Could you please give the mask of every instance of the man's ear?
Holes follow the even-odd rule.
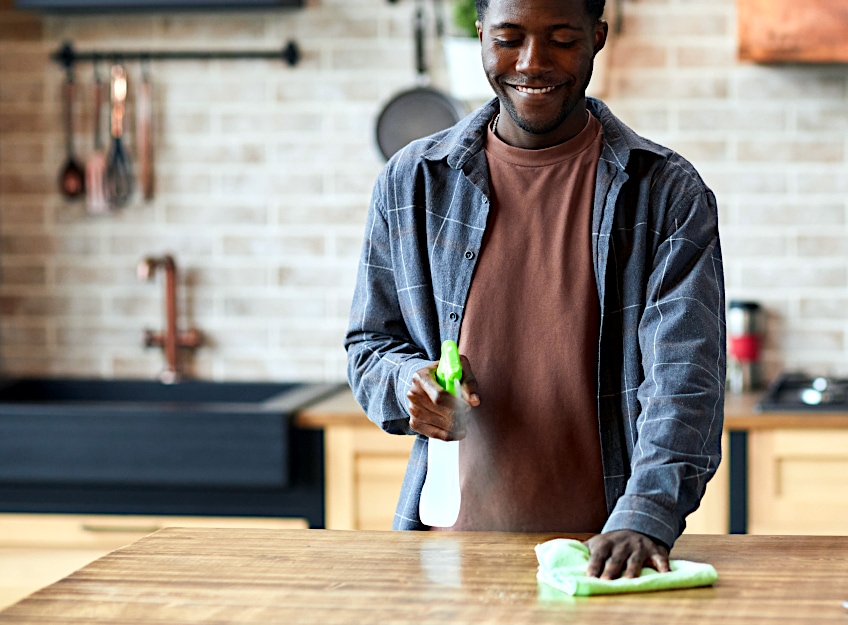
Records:
[[[600,20],[595,24],[594,37],[594,53],[595,55],[601,51],[604,47],[608,36],[609,27],[607,21]]]
[[[478,38],[482,44],[483,31],[481,22],[478,19],[475,23],[478,35]]]

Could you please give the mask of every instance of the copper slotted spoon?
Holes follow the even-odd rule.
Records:
[[[103,84],[100,79],[99,73],[95,68],[95,80],[93,92],[94,108],[93,122],[94,126],[94,138],[93,149],[86,161],[85,171],[86,175],[86,188],[87,208],[90,213],[105,213],[111,209],[106,197],[105,180],[107,165],[107,158],[102,139],[102,127],[101,112],[103,104],[102,98],[103,94]]]

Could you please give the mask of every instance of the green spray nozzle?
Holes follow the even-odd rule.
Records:
[[[455,341],[451,340],[446,340],[442,343],[441,352],[441,357],[436,372],[436,378],[440,385],[453,395],[457,397],[461,396],[461,387],[462,369],[459,354],[458,347]]]

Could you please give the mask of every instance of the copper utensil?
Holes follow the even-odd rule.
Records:
[[[142,82],[139,88],[136,102],[137,118],[137,144],[139,164],[139,178],[142,195],[145,200],[152,200],[154,191],[152,107],[152,87],[148,69],[143,64],[142,77]]]
[[[106,197],[105,180],[107,165],[107,157],[102,140],[102,125],[101,114],[103,103],[103,85],[99,73],[95,70],[95,80],[93,92],[94,113],[93,117],[94,131],[93,149],[85,163],[87,208],[90,213],[105,213],[111,209]]]
[[[75,157],[73,147],[73,102],[75,90],[72,75],[68,72],[63,88],[63,99],[66,153],[65,163],[60,171],[59,184],[62,195],[68,199],[77,199],[82,196],[85,191],[85,174],[83,168]]]
[[[129,202],[133,188],[133,180],[130,160],[122,142],[125,107],[128,89],[127,76],[125,69],[120,65],[114,65],[111,71],[111,102],[112,106],[111,121],[112,148],[108,158],[106,173],[106,194],[111,207],[123,207]]]

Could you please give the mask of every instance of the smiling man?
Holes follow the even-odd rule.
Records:
[[[375,184],[346,342],[351,387],[370,419],[389,433],[416,435],[395,518],[396,529],[428,529],[417,515],[430,438],[460,441],[461,508],[455,526],[442,529],[591,533],[589,573],[607,578],[638,575],[644,565],[668,571],[668,555],[719,463],[725,378],[724,293],[715,199],[692,166],[677,154],[637,135],[598,101],[585,96],[596,54],[604,47],[607,33],[602,0],[477,0],[483,66],[497,98],[445,131],[410,144],[391,159]],[[440,388],[433,375],[442,340],[458,339],[463,365],[463,396],[457,399]]]

